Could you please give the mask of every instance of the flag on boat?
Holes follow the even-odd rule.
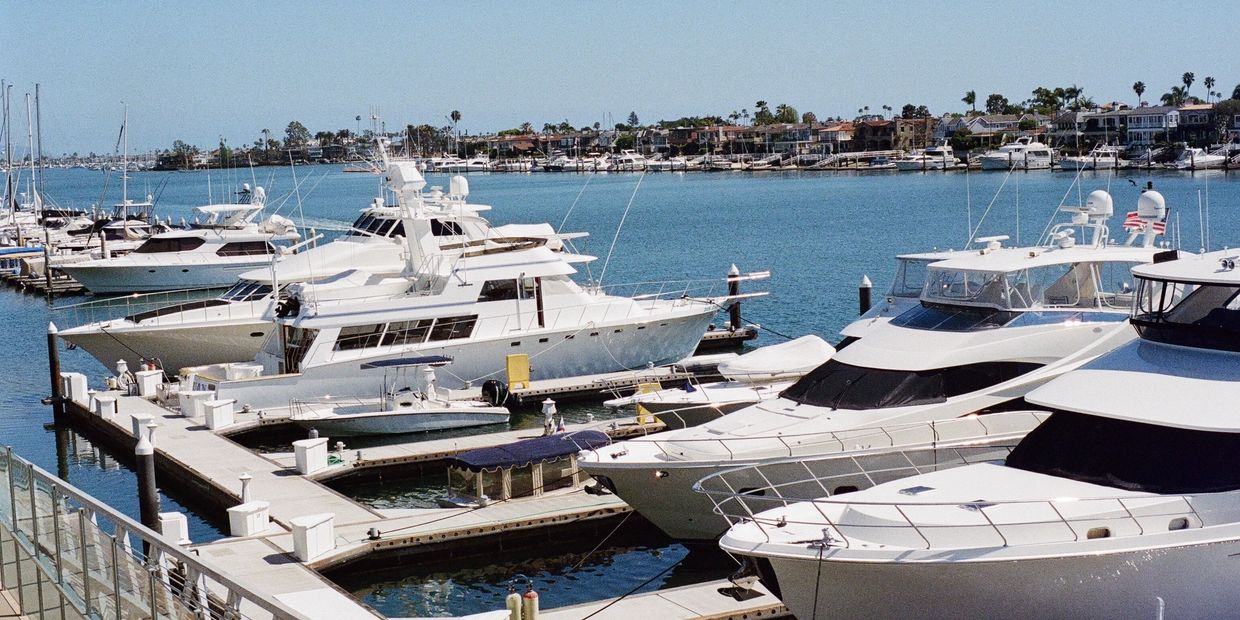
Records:
[[[1125,230],[1137,232],[1144,231],[1146,222],[1140,218],[1137,211],[1131,211],[1127,213],[1123,226]],[[1165,234],[1167,215],[1160,220],[1152,222],[1156,234]]]

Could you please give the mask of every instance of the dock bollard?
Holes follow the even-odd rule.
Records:
[[[253,478],[248,472],[243,474],[239,477],[241,484],[241,502],[245,504],[251,501],[249,485]]]
[[[47,341],[51,386],[51,402],[55,422],[62,422],[65,414],[62,390],[62,381],[60,371],[59,351],[58,342],[58,328],[50,321],[47,332]]]
[[[740,295],[740,272],[736,265],[732,264],[728,274],[728,295],[732,297]],[[740,302],[734,299],[729,310],[730,325],[730,329],[734,331],[738,330],[742,324]]]
[[[864,274],[858,289],[859,309],[859,314],[864,315],[871,307],[871,295],[873,286],[871,280]]]
[[[141,434],[134,448],[137,465],[136,470],[138,481],[140,517],[142,524],[156,531],[160,527],[159,514],[159,507],[160,503],[155,474],[154,449],[153,437],[157,424],[151,422],[146,425],[146,432]]]

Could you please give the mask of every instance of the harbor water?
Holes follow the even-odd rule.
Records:
[[[1069,172],[991,173],[820,173],[484,174],[470,175],[471,201],[494,207],[484,215],[495,224],[548,222],[591,235],[574,242],[577,250],[600,259],[579,269],[579,282],[602,279],[604,284],[712,278],[720,281],[733,262],[743,271],[771,269],[772,279],[746,286],[771,292],[769,297],[745,302],[742,315],[762,327],[758,345],[811,333],[836,342],[838,330],[856,315],[856,285],[867,274],[881,293],[889,278],[895,253],[963,247],[970,236],[1009,234],[1011,244],[1035,242],[1061,204],[1077,204],[1090,190],[1110,188],[1116,205],[1110,237],[1122,240],[1122,216],[1135,207],[1139,189],[1152,180],[1170,207],[1168,227],[1185,251],[1240,246],[1240,175],[1211,172],[1191,174],[1133,170],[1116,174],[1085,172],[1078,179]],[[431,566],[403,564],[349,576],[341,585],[390,616],[459,615],[501,607],[509,579],[518,572],[533,578],[547,608],[618,596],[641,585],[648,590],[726,576],[736,565],[718,551],[690,549],[645,530],[621,532],[591,554],[599,539],[577,540],[539,550]],[[128,514],[137,517],[136,483],[127,455],[109,453],[70,429],[56,429],[49,408],[39,402],[49,393],[44,344],[48,322],[68,320],[39,298],[0,289],[8,353],[0,358],[0,443]],[[319,227],[348,224],[377,192],[380,176],[342,173],[339,165],[223,171],[131,174],[130,198],[149,192],[156,198],[158,216],[192,219],[191,206],[221,201],[244,182],[267,188],[269,211]],[[46,194],[61,206],[81,209],[118,200],[119,179],[94,170],[47,170]],[[359,485],[348,493],[376,508],[416,508],[433,506],[439,478],[431,474],[421,479]],[[189,497],[163,496],[162,509],[188,512],[191,538],[200,543],[224,536],[223,515],[197,510]],[[62,351],[62,369],[85,373],[94,384],[111,371],[81,350]],[[561,406],[569,422],[609,415],[599,406]],[[518,424],[537,428],[542,420],[536,415],[513,416]],[[447,175],[430,175],[430,184],[448,186]],[[54,303],[61,306],[86,298],[69,296]]]

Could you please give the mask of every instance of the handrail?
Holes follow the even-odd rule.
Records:
[[[140,608],[157,617],[251,618],[255,608],[278,620],[302,618],[302,614],[270,596],[259,594],[253,587],[237,579],[79,489],[13,453],[12,447],[0,450],[0,476],[6,480],[0,487],[0,528],[8,529],[16,547],[27,553],[51,585],[60,591],[62,600],[86,617],[101,617],[109,604],[118,618],[122,608]],[[114,525],[114,534],[105,533],[96,519],[102,518]],[[68,538],[78,542],[74,549],[66,550]],[[143,544],[132,545],[129,537],[135,537]],[[69,575],[67,563],[78,567]],[[110,547],[111,553],[100,553],[98,549]],[[40,531],[45,527],[52,527],[50,534]],[[122,588],[122,575],[130,588]],[[110,591],[92,592],[98,586]]]

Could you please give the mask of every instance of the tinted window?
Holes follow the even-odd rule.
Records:
[[[892,325],[917,329],[948,331],[974,331],[1003,327],[1022,313],[981,307],[952,306],[924,303],[920,306],[910,309],[891,320]]]
[[[245,242],[235,242],[227,243],[215,252],[219,256],[236,256],[265,255],[273,253],[273,248],[267,241],[247,241]]]
[[[445,340],[469,337],[472,331],[478,316],[447,317],[436,319],[433,327],[430,333],[430,340],[433,341]]]
[[[1039,364],[1010,362],[990,362],[922,371],[876,369],[849,365],[833,360],[829,360],[786,389],[781,396],[802,404],[823,407],[861,410],[938,403],[952,397],[989,387],[1016,377],[1038,368]]]
[[[1139,291],[1132,322],[1142,337],[1155,341],[1184,346],[1232,351],[1240,351],[1240,287],[1224,285],[1168,282],[1144,279],[1139,279]]]
[[[402,221],[397,221],[394,226],[388,234],[389,237],[404,236],[405,234],[404,227]]]
[[[432,236],[463,235],[463,230],[457,222],[451,221],[443,221],[436,219],[431,219],[431,226]]]
[[[479,302],[490,301],[513,300],[518,299],[519,292],[517,282],[514,278],[510,280],[486,281],[481,290],[478,300]]]
[[[133,252],[138,253],[160,253],[189,251],[197,248],[204,244],[205,240],[197,237],[176,237],[174,238],[151,238],[146,241]]]
[[[394,322],[389,324],[382,340],[383,345],[419,344],[425,341],[433,322],[432,318],[412,321]]]
[[[1127,490],[1165,494],[1219,492],[1240,489],[1240,470],[1234,466],[1240,456],[1240,433],[1212,432],[1154,425],[1063,411],[1057,411],[1024,438],[1007,458],[1007,465],[1018,469]]]
[[[350,350],[375,347],[379,345],[384,326],[382,323],[375,325],[353,326],[341,328],[334,346],[334,350]]]

